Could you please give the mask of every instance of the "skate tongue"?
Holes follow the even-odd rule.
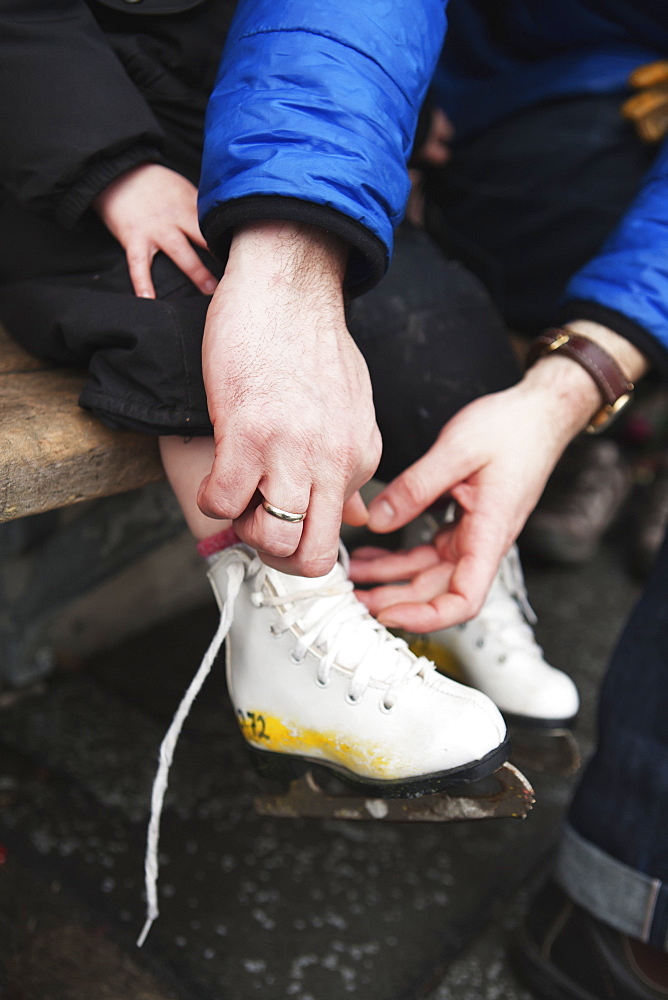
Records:
[[[306,632],[318,625],[336,605],[343,607],[353,602],[358,603],[352,594],[353,588],[341,563],[337,562],[331,571],[323,577],[313,578],[292,576],[272,569],[267,570],[266,578],[273,586],[278,597],[283,597],[285,608],[295,609],[301,626]],[[323,625],[323,631],[319,637],[319,642],[329,638],[330,629]],[[332,636],[336,634],[336,628]]]
[[[267,567],[265,578],[277,593],[272,601],[284,622],[297,625],[304,635],[313,634],[312,644],[325,654],[334,649],[337,664],[356,672],[363,663],[365,679],[373,679],[389,685],[398,683],[419,671],[422,665],[416,667],[416,660],[403,640],[396,638],[374,619],[356,598],[344,564],[340,560],[327,575],[319,578],[294,577]]]
[[[332,587],[332,593],[342,593],[349,588],[344,585],[348,583],[348,577],[341,563],[337,562],[326,576],[293,576],[289,573],[282,573],[276,569],[267,568],[266,577],[273,585],[277,594],[284,594],[291,595],[304,593],[312,591],[322,597],[328,587]]]

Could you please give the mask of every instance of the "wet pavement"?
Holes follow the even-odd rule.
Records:
[[[546,871],[573,780],[540,772],[530,762],[522,768],[535,785],[538,802],[526,821],[504,820],[437,825],[411,825],[263,818],[253,814],[253,796],[265,787],[247,760],[224,689],[222,660],[199,697],[177,748],[163,818],[160,851],[160,916],[141,951],[134,944],[143,922],[143,851],[157,747],[217,623],[212,603],[144,633],[17,696],[0,695],[0,997],[7,1000],[250,1000],[254,997],[333,1000],[356,995],[368,1000],[399,1000],[433,994],[436,1000],[529,999],[513,978],[505,948],[532,886]],[[577,731],[584,750],[592,745],[594,697],[606,658],[636,593],[613,543],[583,569],[529,569],[529,593],[540,618],[538,633],[551,661],[572,673],[581,688],[583,708]]]

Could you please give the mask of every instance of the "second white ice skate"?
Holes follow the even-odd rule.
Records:
[[[568,675],[547,663],[533,632],[535,617],[528,600],[517,549],[514,545],[502,561],[479,615],[468,622],[429,634],[412,647],[434,658],[445,671],[488,695],[503,713],[507,721],[515,725],[556,730],[571,726],[579,710],[579,698],[576,686]],[[431,541],[438,523],[432,518],[426,515],[406,530],[405,544],[409,547]]]

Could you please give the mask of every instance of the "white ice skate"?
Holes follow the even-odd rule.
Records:
[[[371,616],[356,598],[341,561],[327,576],[316,580],[286,575],[264,565],[250,550],[237,546],[223,553],[208,573],[221,610],[229,604],[233,575],[243,571],[243,582],[234,601],[234,618],[227,640],[227,684],[240,727],[260,769],[270,777],[292,777],[317,762],[365,793],[389,797],[430,793],[492,774],[507,757],[505,722],[489,698],[440,675],[430,661],[412,654],[404,641],[393,636]]]
[[[478,616],[466,623],[432,633],[413,646],[436,660],[442,670],[488,695],[500,709],[508,722],[518,726],[559,730],[572,725],[579,708],[578,690],[569,676],[547,663],[531,627],[536,619],[528,600],[517,549],[514,545],[504,558],[484,604]],[[405,541],[410,546],[430,541],[437,526],[433,518],[425,516],[409,529]]]
[[[393,636],[371,616],[355,596],[342,561],[324,578],[312,579],[286,575],[266,566],[249,548],[239,545],[223,551],[208,572],[221,612],[221,624],[175,716],[160,749],[160,766],[154,783],[146,862],[147,919],[139,944],[143,942],[158,912],[156,883],[160,814],[178,734],[226,636],[228,687],[241,732],[262,774],[293,779],[288,793],[256,799],[256,811],[279,816],[321,816],[350,819],[443,821],[525,815],[534,800],[530,784],[507,760],[509,747],[504,719],[489,698],[438,673],[433,663],[412,653],[404,641]],[[323,769],[356,789],[357,795],[330,794],[318,781],[312,768]],[[471,784],[495,774],[495,788],[467,792]]]

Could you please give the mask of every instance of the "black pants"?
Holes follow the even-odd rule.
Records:
[[[385,449],[380,471],[384,479],[395,474],[430,445],[443,424],[466,403],[483,394],[509,386],[517,377],[502,328],[532,336],[555,321],[560,299],[571,275],[596,253],[629,206],[655,156],[654,148],[643,145],[620,113],[617,95],[570,98],[523,111],[467,141],[455,144],[449,167],[426,174],[427,229],[449,262],[439,262],[416,235],[403,235],[391,272],[380,287],[358,305],[358,320],[352,329],[369,362]],[[473,275],[486,287],[485,294]]]
[[[529,331],[548,322],[553,305],[571,272],[594,252],[628,204],[652,155],[618,117],[617,100],[604,97],[564,101],[523,112],[456,149],[451,167],[429,177],[429,224],[432,234],[455,260],[447,261],[424,234],[407,229],[398,233],[396,257],[389,274],[377,289],[353,305],[350,328],[370,367],[379,422],[385,445],[380,474],[389,479],[425,451],[448,418],[476,396],[511,385],[519,374],[505,337],[504,323]],[[202,435],[211,432],[201,374],[201,340],[208,301],[166,257],[158,254],[153,270],[158,300],[138,299],[132,294],[123,251],[91,212],[82,230],[72,234],[30,214],[7,197],[0,205],[0,317],[16,340],[38,356],[88,368],[89,376],[79,401],[108,424],[157,434]],[[475,271],[490,290],[498,309],[468,269]]]
[[[164,254],[158,254],[152,267],[157,300],[136,298],[131,287],[124,251],[91,212],[83,231],[67,232],[50,222],[29,214],[8,198],[0,208],[0,226],[7,237],[0,248],[0,318],[12,336],[30,352],[59,363],[88,369],[89,376],[78,401],[113,427],[128,427],[154,434],[206,434],[211,432],[201,374],[201,342],[208,300]],[[217,267],[209,257],[207,264],[215,272]]]
[[[458,259],[483,281],[510,328],[532,336],[555,319],[556,307],[570,277],[595,254],[628,208],[655,156],[656,147],[642,144],[630,123],[620,117],[621,97],[616,94],[563,99],[525,110],[454,146],[452,163],[443,171],[432,171],[427,178],[428,228],[447,256]]]
[[[158,300],[138,299],[132,292],[123,251],[97,220],[90,218],[83,233],[67,233],[8,202],[0,209],[0,226],[11,235],[0,251],[0,319],[16,339],[35,355],[87,368],[89,375],[79,402],[111,426],[128,427],[155,434],[203,435],[211,433],[201,372],[201,342],[208,301],[165,255],[158,255],[152,269]],[[379,421],[385,445],[381,474],[392,477],[425,451],[447,419],[470,399],[512,383],[519,376],[502,321],[479,282],[457,263],[447,262],[424,232],[406,229],[398,233],[396,257],[390,274],[380,287],[352,306],[350,327],[367,360],[373,382]]]
[[[445,260],[426,233],[406,227],[398,232],[394,258],[388,277],[374,290],[354,303],[349,328],[365,357],[371,375],[377,418],[384,444],[378,475],[385,480],[391,479],[422,455],[435,439],[443,425],[464,405],[484,394],[504,389],[518,380],[520,373],[503,321],[480,281],[458,262]]]

